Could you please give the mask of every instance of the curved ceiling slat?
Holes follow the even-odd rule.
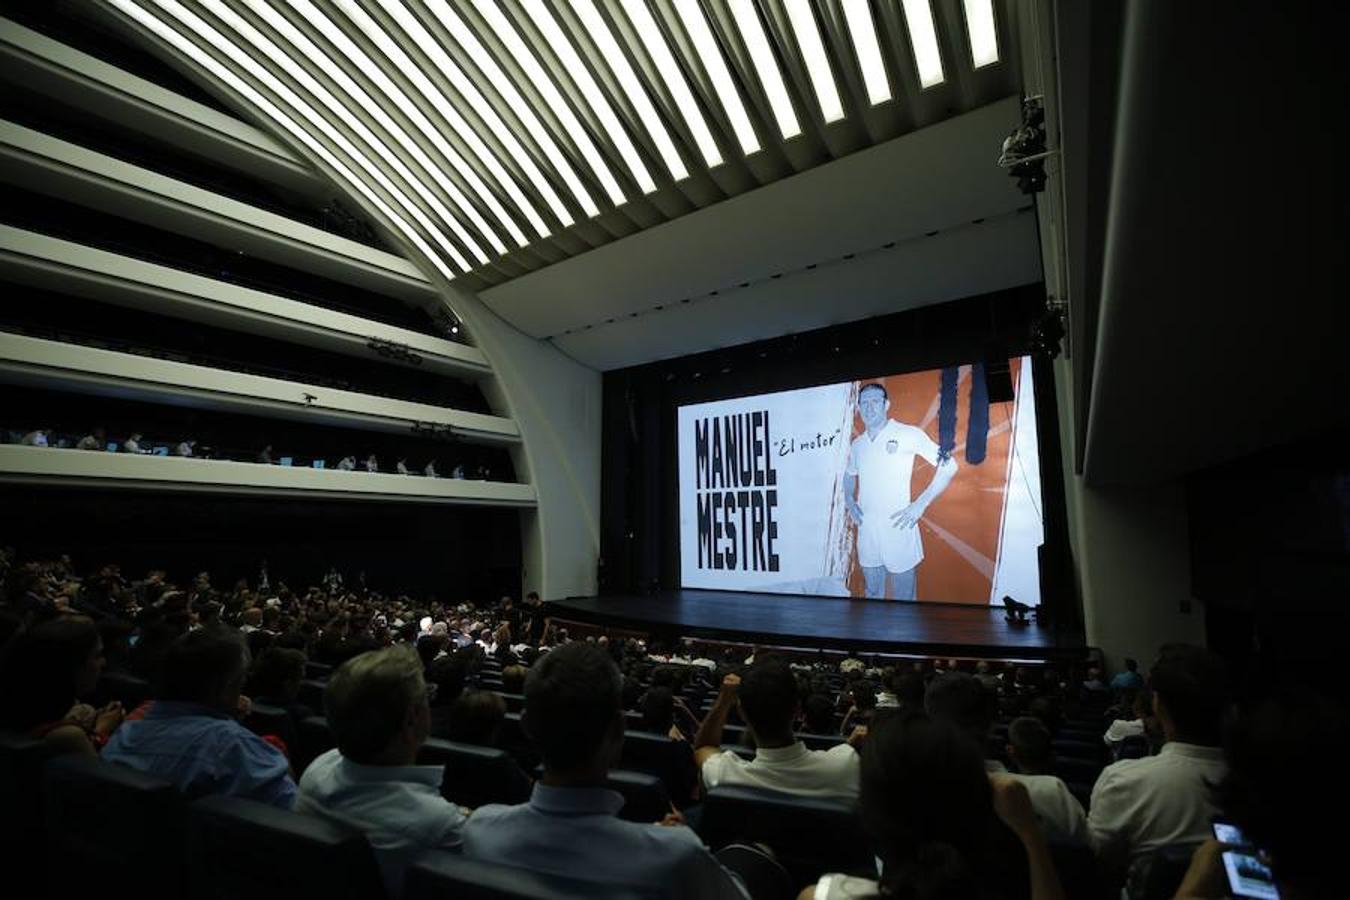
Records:
[[[1016,93],[1019,75],[1009,34],[1011,0],[338,0],[206,0],[189,8],[175,0],[112,0],[111,6],[187,58],[330,167],[468,289],[481,289],[757,187]]]

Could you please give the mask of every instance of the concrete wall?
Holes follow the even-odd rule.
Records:
[[[1056,390],[1064,458],[1065,497],[1074,574],[1083,604],[1087,643],[1101,649],[1112,672],[1122,667],[1124,657],[1134,657],[1146,668],[1163,642],[1205,643],[1203,610],[1190,593],[1191,571],[1186,500],[1183,483],[1175,480],[1148,486],[1090,486],[1073,469],[1071,361],[1056,362]]]

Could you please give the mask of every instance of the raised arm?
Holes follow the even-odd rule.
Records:
[[[740,681],[740,676],[728,673],[724,678],[717,698],[712,708],[699,727],[694,743],[696,764],[701,769],[705,761],[721,752],[723,730],[731,709],[735,704]]]

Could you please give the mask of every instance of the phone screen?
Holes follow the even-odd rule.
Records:
[[[1237,851],[1225,851],[1222,856],[1231,891],[1235,897],[1260,898],[1267,900],[1278,900],[1279,896],[1271,870],[1255,855]]]
[[[1213,827],[1214,837],[1222,844],[1240,846],[1250,846],[1249,842],[1243,833],[1237,826],[1223,822],[1214,822]]]

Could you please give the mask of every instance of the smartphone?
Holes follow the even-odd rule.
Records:
[[[1242,851],[1233,850],[1223,852],[1222,857],[1231,892],[1235,897],[1252,898],[1263,898],[1263,900],[1278,900],[1279,894],[1270,868],[1254,854]]]
[[[1213,825],[1214,838],[1223,844],[1241,847],[1250,847],[1251,843],[1237,826],[1230,823],[1215,821]]]

